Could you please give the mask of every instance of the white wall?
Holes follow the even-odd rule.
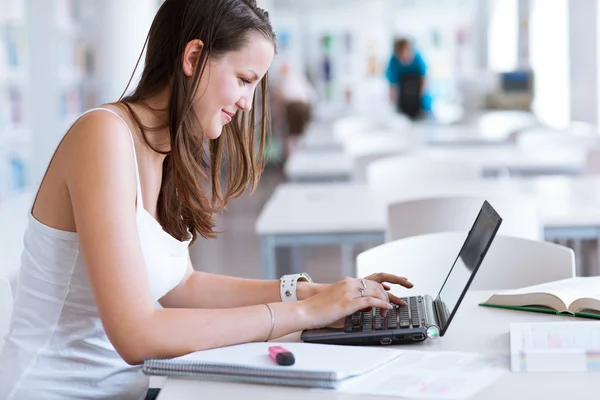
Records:
[[[565,128],[568,124],[571,117],[569,51],[569,11],[569,0],[536,0],[532,2],[530,25],[530,62],[535,75],[535,96],[532,108],[537,117],[541,122],[557,129]],[[584,44],[577,45],[585,48]]]
[[[518,0],[485,0],[490,2],[490,17],[488,35],[488,66],[492,71],[499,72],[513,71],[517,68],[518,62],[517,58],[518,54]]]
[[[98,77],[98,102],[102,103],[116,101],[124,90],[134,70],[135,65],[141,52],[153,19],[158,9],[158,0],[102,0],[103,4],[98,13],[98,61],[97,65]],[[143,58],[128,91],[135,87],[143,68]]]
[[[594,124],[598,124],[598,23],[598,9],[597,0],[578,0],[568,2],[569,44],[570,52],[569,57],[571,97],[570,110],[572,120],[588,122]]]

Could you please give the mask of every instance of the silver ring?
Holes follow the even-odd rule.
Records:
[[[365,280],[366,279],[361,279],[361,281],[362,287],[360,287],[356,288],[360,291],[362,297],[364,296],[364,292],[367,288],[367,286]]]

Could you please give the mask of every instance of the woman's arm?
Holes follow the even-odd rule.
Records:
[[[160,299],[161,305],[166,308],[227,308],[242,307],[267,303],[280,302],[280,280],[270,280],[246,279],[194,271],[191,261],[189,261],[187,270],[184,278],[180,284]],[[297,294],[298,300],[304,300],[316,294],[327,285],[305,282],[297,282]]]
[[[115,117],[107,113],[92,113],[83,117],[70,131],[62,144],[65,157],[60,171],[69,190],[80,248],[86,267],[90,284],[105,332],[119,354],[128,364],[138,364],[149,358],[169,358],[183,355],[194,351],[254,341],[265,341],[271,330],[271,314],[265,305],[226,309],[155,309],[138,235],[136,220],[136,179],[131,140],[126,127]],[[358,310],[373,306],[389,309],[385,292],[374,284],[361,297],[357,280],[346,279],[309,300],[287,303],[275,303],[271,305],[275,320],[272,338],[309,328],[325,326]]]

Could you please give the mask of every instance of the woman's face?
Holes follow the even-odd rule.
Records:
[[[223,127],[230,122],[238,110],[249,111],[251,108],[256,87],[267,71],[274,57],[273,43],[260,34],[254,33],[249,36],[246,46],[239,50],[227,53],[218,59],[210,59],[202,76],[194,100],[194,109],[199,119],[205,137],[209,139],[216,139],[221,135]]]

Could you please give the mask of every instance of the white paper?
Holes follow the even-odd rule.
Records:
[[[510,327],[511,367],[512,371],[585,371],[596,366],[598,362],[594,356],[600,353],[600,322],[594,321],[570,321],[568,322],[517,323],[512,323]]]
[[[351,379],[341,384],[337,390],[344,393],[377,395],[416,399],[467,399],[496,380],[508,371],[507,359],[487,357],[477,354],[454,352],[402,351],[400,356],[385,366],[362,376]]]
[[[174,362],[202,362],[212,364],[228,364],[267,369],[286,369],[330,373],[335,373],[338,379],[343,379],[365,373],[390,361],[401,354],[395,349],[382,347],[339,346],[335,345],[313,344],[298,342],[286,343],[275,342],[271,343],[250,343],[196,352],[173,359]],[[281,346],[294,354],[295,364],[291,366],[279,366],[270,358],[268,350],[269,346]]]

